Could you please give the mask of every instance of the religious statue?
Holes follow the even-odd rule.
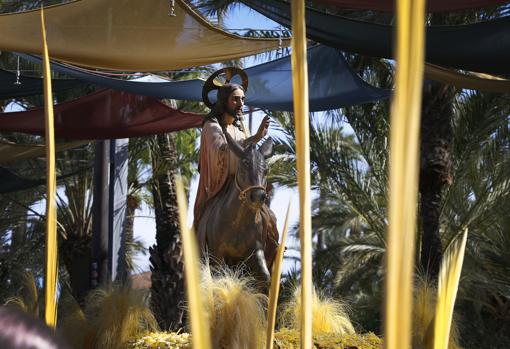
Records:
[[[268,206],[266,175],[268,170],[266,159],[272,154],[272,140],[268,139],[257,149],[257,143],[268,134],[269,116],[264,117],[255,135],[250,137],[242,122],[242,114],[247,86],[247,78],[243,70],[235,68],[227,68],[219,71],[209,78],[204,87],[204,100],[212,109],[205,119],[202,129],[200,148],[200,159],[199,166],[200,178],[194,210],[194,222],[199,248],[215,261],[222,261],[231,266],[244,264],[260,282],[268,284],[270,271],[276,252],[279,236],[276,226],[276,218]],[[225,72],[228,80],[222,85],[214,85],[214,78]],[[208,94],[211,89],[218,89],[217,102],[213,105],[209,100]],[[237,73],[244,79],[241,85],[230,83],[230,78]]]

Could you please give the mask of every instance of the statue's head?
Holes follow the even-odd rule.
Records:
[[[242,108],[244,105],[244,95],[248,88],[248,76],[242,69],[234,67],[226,67],[215,72],[206,80],[202,89],[202,98],[206,106],[211,107],[211,111],[204,121],[212,120],[221,123],[225,113],[234,117],[234,124],[242,130],[239,120],[242,118]],[[217,99],[215,104],[209,99],[209,93],[215,90],[217,91]],[[241,84],[230,83],[236,75],[240,78]],[[222,84],[220,78],[224,78]]]
[[[228,83],[229,84],[225,84],[219,88],[217,97],[217,101],[214,107],[218,116],[222,116],[226,113],[232,116],[237,119],[240,119],[242,116],[242,109],[244,105],[245,97],[245,93],[244,89],[241,85]]]

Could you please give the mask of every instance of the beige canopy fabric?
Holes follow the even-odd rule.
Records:
[[[497,76],[487,74],[471,72],[462,73],[458,71],[431,64],[426,64],[425,69],[425,75],[428,79],[452,85],[458,88],[461,88],[477,90],[485,92],[495,92],[506,93],[510,92],[510,80],[505,79]]]
[[[11,142],[4,141],[0,141],[0,164],[5,164],[13,161],[31,159],[37,157],[44,157],[46,154],[46,149],[45,145],[25,144],[18,144]],[[78,147],[86,144],[90,141],[74,141],[76,142],[71,142],[56,144],[56,151],[58,152]]]
[[[210,64],[239,58],[263,52],[290,44],[290,40],[245,38],[225,32],[216,28],[206,21],[193,9],[182,0],[176,0],[173,7],[170,0],[79,0],[69,3],[45,8],[46,30],[50,56],[55,59],[78,65],[94,68],[127,71],[163,71]],[[0,50],[41,54],[41,35],[39,10],[0,15]]]

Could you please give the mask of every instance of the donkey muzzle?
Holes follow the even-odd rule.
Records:
[[[261,189],[252,189],[249,194],[249,198],[252,204],[258,206],[262,206],[265,202],[267,195],[265,190]]]

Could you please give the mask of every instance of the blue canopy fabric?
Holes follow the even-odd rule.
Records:
[[[336,49],[320,45],[308,49],[310,112],[336,109],[342,107],[371,102],[390,97],[390,91],[376,88],[366,83],[350,69],[342,53]],[[246,104],[253,107],[277,111],[293,111],[291,60],[289,56],[245,69],[249,79],[249,87],[247,93]],[[107,77],[67,65],[53,62],[52,69],[77,79],[109,88],[152,97],[197,101],[202,101],[202,88],[205,80],[197,79],[183,81],[161,82],[143,82],[123,80]],[[19,54],[24,58],[34,61],[41,61],[38,57]],[[215,96],[211,95],[210,99],[214,102]]]
[[[21,75],[17,78],[16,74],[11,72],[0,69],[0,100],[43,94],[43,80],[39,78],[26,77]],[[77,87],[84,84],[83,82],[72,79],[52,79],[52,88],[56,92]]]
[[[469,25],[447,26],[427,26],[426,41],[426,62],[452,68],[492,74],[510,74],[510,16]],[[307,37],[319,43],[346,51],[375,57],[392,58],[394,51],[393,46],[394,30],[393,26],[371,23],[342,17],[307,8],[306,13],[306,27]],[[291,28],[290,9],[290,3],[279,0],[242,0],[243,3],[265,16],[286,27]]]
[[[386,99],[390,97],[390,91],[373,87],[364,81],[350,69],[343,55],[339,50],[320,45],[308,49],[307,57],[308,61],[309,107],[310,112],[329,110]],[[282,111],[293,111],[292,84],[292,70],[290,57],[286,57],[246,69],[249,79],[249,87],[246,100],[247,105],[264,109]]]
[[[85,82],[112,89],[131,93],[163,99],[173,99],[184,100],[201,101],[201,95],[202,87],[205,81],[200,79],[178,81],[158,82],[148,82],[120,79],[110,77],[98,74],[73,66],[52,61],[51,64],[51,70],[56,71]],[[16,53],[21,57],[34,63],[42,63],[41,57],[21,53]]]

